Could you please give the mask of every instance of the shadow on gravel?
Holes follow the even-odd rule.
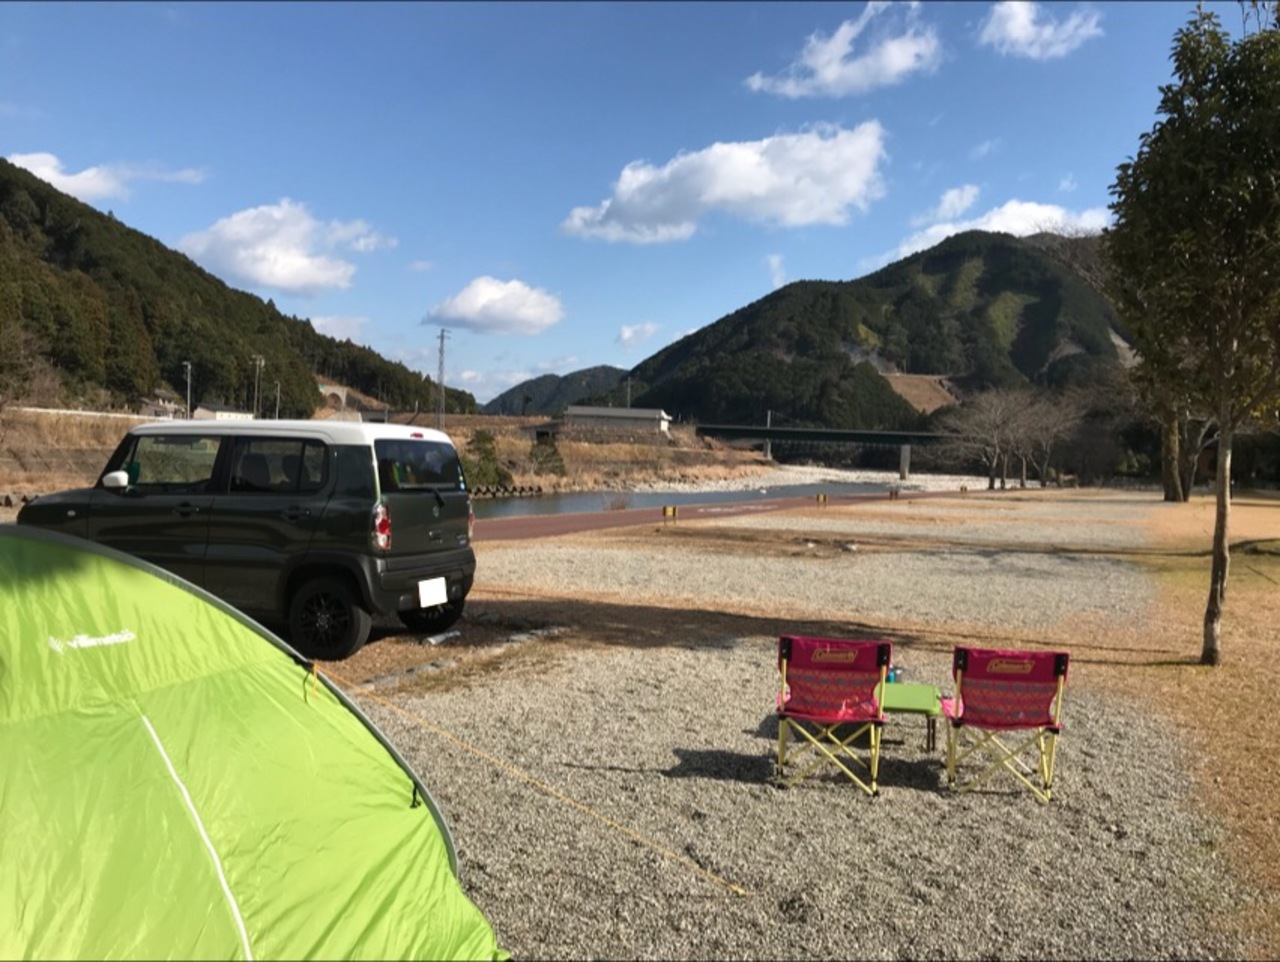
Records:
[[[604,645],[622,645],[638,648],[653,647],[733,649],[742,638],[800,634],[834,637],[885,638],[907,646],[918,644],[941,651],[953,641],[932,641],[927,635],[886,630],[882,627],[851,620],[792,619],[709,610],[562,599],[518,601],[476,599],[468,602],[468,617],[492,617],[502,621],[516,620],[569,626],[574,636],[589,635],[591,640]]]
[[[950,654],[956,645],[1028,649],[1061,647],[1063,643],[1032,634],[988,632],[962,625],[899,630],[852,620],[789,619],[740,613],[647,605],[632,605],[595,601],[515,601],[478,599],[469,603],[468,616],[568,626],[565,642],[588,642],[606,646],[621,645],[637,648],[732,649],[748,638],[774,639],[783,633],[838,638],[875,638],[893,641],[896,657],[911,673],[911,650]],[[1121,644],[1108,643],[1105,635],[1079,636],[1069,645],[1074,663],[1086,664],[1158,667],[1193,664],[1195,659],[1179,660],[1180,649],[1147,647],[1140,650]]]
[[[772,778],[774,766],[772,757],[764,754],[746,754],[722,750],[704,750],[675,748],[674,752],[679,760],[675,766],[661,773],[667,778],[700,778],[716,780],[735,781],[751,784],[765,784]]]

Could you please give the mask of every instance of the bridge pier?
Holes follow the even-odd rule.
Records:
[[[901,480],[908,480],[909,476],[911,445],[909,444],[900,445],[899,474]]]

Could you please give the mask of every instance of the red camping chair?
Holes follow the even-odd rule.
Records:
[[[888,665],[891,660],[892,644],[884,640],[846,640],[793,636],[779,637],[778,656],[780,687],[777,703],[779,730],[777,775],[779,782],[787,786],[831,763],[866,793],[876,795],[881,736],[884,716],[881,704]],[[868,737],[865,751],[852,744],[865,733]],[[793,730],[799,737],[789,750],[788,736]],[[808,755],[802,765],[788,769],[799,757]]]
[[[1042,803],[1051,799],[1056,740],[1061,731],[1062,696],[1069,660],[1067,652],[999,650],[956,647],[953,655],[954,697],[942,699],[942,710],[948,720],[947,769],[949,787],[960,792],[975,788],[1001,769],[1007,770]],[[962,781],[959,766],[974,757],[987,765]]]

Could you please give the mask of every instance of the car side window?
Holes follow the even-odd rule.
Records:
[[[209,490],[220,442],[217,436],[165,435],[146,435],[139,438],[121,466],[128,474],[131,488],[144,493],[200,493]]]
[[[325,467],[324,444],[311,440],[255,437],[236,439],[231,459],[231,481],[230,490],[234,493],[254,494],[273,493],[277,494],[313,493],[323,488],[325,481]]]

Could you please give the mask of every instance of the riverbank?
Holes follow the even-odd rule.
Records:
[[[903,480],[898,472],[831,468],[817,465],[791,465],[763,463],[755,471],[730,477],[685,480],[645,481],[635,483],[630,489],[639,493],[678,492],[693,493],[728,492],[766,489],[787,486],[826,483],[871,485],[904,491],[976,491],[986,489],[987,479],[978,476],[946,474],[911,474]]]

